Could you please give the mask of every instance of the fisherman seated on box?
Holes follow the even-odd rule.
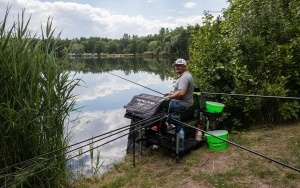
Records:
[[[187,62],[183,59],[177,59],[173,65],[175,69],[175,71],[178,75],[178,77],[175,83],[174,90],[174,91],[167,93],[164,95],[168,101],[167,105],[166,107],[168,111],[177,111],[188,110],[192,109],[193,105],[193,99],[194,83],[192,75],[187,70]]]

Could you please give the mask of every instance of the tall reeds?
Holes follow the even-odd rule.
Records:
[[[71,92],[78,84],[79,80],[73,79],[69,80],[70,76],[68,72],[63,69],[63,60],[56,57],[56,39],[53,34],[52,24],[52,20],[49,18],[45,28],[41,27],[43,32],[41,37],[37,38],[28,28],[30,18],[25,22],[24,17],[25,9],[11,28],[6,28],[7,20],[9,13],[8,7],[5,17],[0,23],[0,135],[0,185],[16,187],[63,187],[67,185],[65,155],[67,143],[67,139],[64,132],[64,123],[70,111],[74,110],[75,99]]]

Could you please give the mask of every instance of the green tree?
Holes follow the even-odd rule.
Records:
[[[215,19],[207,13],[202,27],[196,26],[189,31],[192,38],[190,49],[192,60],[190,66],[196,81],[204,91],[269,95],[288,96],[299,96],[300,92],[299,68],[299,33],[300,29],[299,24],[299,12],[300,2],[296,0],[275,1],[263,0],[259,1],[249,0],[232,0],[228,9],[224,12],[223,17],[219,17]],[[280,121],[286,119],[297,119],[299,116],[299,105],[298,101],[293,102],[276,100],[268,100],[243,98],[222,98],[230,110],[231,124],[238,125],[240,121],[244,124],[262,121]]]
[[[108,53],[113,54],[114,53],[118,53],[119,51],[119,45],[116,41],[112,41],[108,43]]]
[[[142,54],[148,50],[148,43],[144,40],[139,40],[138,43],[138,47],[137,52],[140,54]]]
[[[93,53],[94,51],[95,44],[97,40],[96,38],[92,37],[91,37],[88,39],[82,38],[80,44],[82,44],[84,48],[84,52],[89,53]]]
[[[129,45],[128,46],[128,52],[134,54],[135,56],[138,50],[138,43],[137,39],[133,39]]]
[[[148,50],[154,52],[155,52],[156,48],[157,49],[159,42],[157,41],[153,41],[149,42],[148,46]]]
[[[81,54],[85,52],[84,50],[84,46],[82,44],[78,44],[76,43],[72,45],[69,50],[71,52],[69,53]]]
[[[299,33],[300,29],[299,25],[300,21],[298,12],[299,10],[300,2],[295,0],[273,1],[264,0],[262,1],[234,1],[229,9],[224,13],[229,24],[230,38],[234,39],[237,53],[235,60],[240,67],[245,66],[247,69],[247,77],[252,78],[247,80],[240,80],[235,86],[244,90],[251,88],[252,93],[268,95],[291,96],[299,96],[300,92],[299,76],[300,70],[298,55],[299,50]],[[263,110],[268,111],[276,117],[285,119],[298,118],[299,114],[299,102],[270,101],[264,100],[261,104]],[[269,108],[277,109],[281,113],[277,114]]]
[[[205,18],[204,25],[200,29],[193,31],[192,39],[192,43],[189,50],[191,54],[192,58],[190,66],[195,78],[195,82],[203,91],[226,92],[231,92],[234,88],[234,84],[232,76],[232,67],[230,63],[231,58],[230,49],[230,45],[227,38],[223,33],[222,27],[226,23],[222,23],[220,16],[216,19],[210,14],[206,13]]]
[[[94,52],[99,54],[104,53],[105,53],[107,49],[106,50],[107,44],[107,43],[103,41],[97,41],[94,47],[94,51],[93,49]]]
[[[125,33],[121,39],[120,40],[119,47],[122,53],[126,53],[128,46],[130,42],[130,40],[131,38],[129,34]]]

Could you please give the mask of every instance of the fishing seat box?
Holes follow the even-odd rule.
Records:
[[[175,154],[176,152],[176,127],[172,127],[170,128],[166,128],[166,129],[162,131],[158,131],[150,129],[147,129],[144,136],[148,143],[152,144],[157,145],[164,148],[169,150],[170,152]],[[179,153],[184,153],[196,148],[203,144],[203,142],[199,142],[195,140],[195,130],[187,127],[185,127],[185,129],[184,150]]]
[[[184,121],[194,117],[194,108],[190,108],[192,109],[181,111],[176,111],[170,112],[169,117],[171,118],[167,118],[162,122],[168,121],[170,125],[172,123],[175,127],[169,127],[162,130],[153,130],[151,126],[145,129],[142,140],[144,140],[149,144],[154,144],[160,146],[169,150],[175,153],[176,151],[176,128],[182,126],[177,122],[171,120],[173,119],[180,120],[178,121],[184,122]],[[126,110],[124,117],[132,119],[132,122],[138,121],[144,119],[150,118],[150,117],[155,115],[161,113],[165,114],[166,109],[164,101],[166,101],[164,97],[160,97],[146,94],[140,94],[133,97],[131,101],[125,106]],[[184,151],[181,151],[181,153],[189,150],[199,145],[199,141],[198,143],[195,139],[195,130],[188,127],[184,127],[185,135],[185,142],[184,140],[185,147]]]

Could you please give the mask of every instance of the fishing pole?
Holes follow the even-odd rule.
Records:
[[[222,93],[206,92],[201,92],[201,94],[215,95],[219,95],[234,96],[252,97],[267,98],[283,99],[287,99],[300,100],[300,97],[292,97],[276,96],[267,96],[261,95],[245,94],[238,94],[226,93]]]
[[[117,75],[109,72],[107,73],[110,74],[114,76],[118,77],[122,79],[135,84],[145,88],[152,91],[162,95],[164,95],[164,94],[160,92],[145,86],[137,83],[130,80]],[[90,65],[89,66],[93,68],[97,69],[99,68]]]
[[[46,163],[50,161],[55,160],[57,157],[68,154],[85,147],[90,145],[91,144],[101,141],[107,138],[109,138],[120,133],[130,129],[131,128],[127,128],[123,130],[118,129],[120,130],[119,131],[102,138],[95,140],[91,142],[78,147],[63,153],[58,154],[53,157],[47,159],[43,158],[37,158],[40,159],[46,159],[40,162]],[[2,179],[10,176],[10,174],[7,174],[2,177],[0,177],[0,179]],[[20,169],[24,169],[24,165],[23,167]],[[33,165],[29,163],[28,165]],[[90,138],[93,139],[93,138],[94,137]],[[94,147],[93,149],[95,149]],[[88,151],[90,151],[89,149]]]
[[[122,77],[112,73],[108,72],[110,74],[125,80],[140,86],[152,91],[162,95],[165,95],[162,93],[157,91],[150,88],[137,83]]]
[[[76,157],[81,156],[81,155],[86,153],[90,151],[91,150],[86,150],[88,151],[85,151],[69,158],[68,158],[64,161],[60,161],[56,163],[51,166],[52,165],[47,165],[47,167],[40,170],[36,172],[31,173],[26,176],[25,174],[25,176],[21,176],[20,179],[17,180],[17,182],[12,181],[14,182],[9,183],[6,185],[0,187],[0,188],[11,187],[12,187],[12,185],[20,183],[23,181],[24,181],[29,177],[37,174],[42,172],[43,171],[44,171],[51,168],[52,167],[60,164],[60,163],[68,161]],[[116,138],[102,144],[98,146],[93,148],[94,149],[96,149],[109,143],[116,140],[129,134],[130,133],[125,133],[127,134],[124,134]],[[54,161],[56,160],[51,160]]]

